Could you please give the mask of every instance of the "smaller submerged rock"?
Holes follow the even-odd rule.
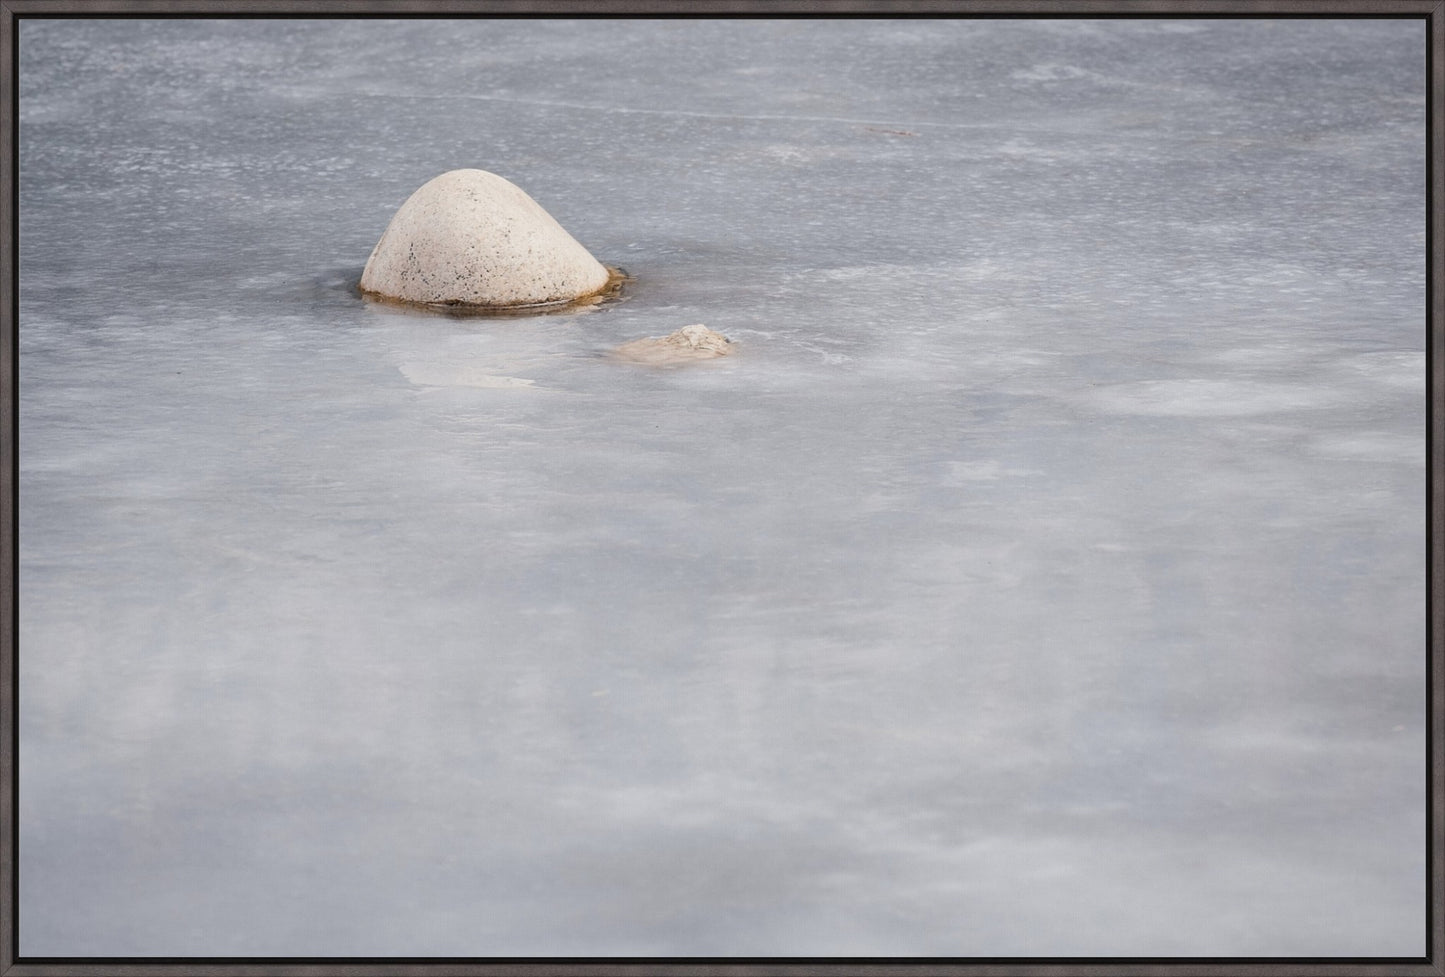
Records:
[[[609,286],[612,276],[603,266],[524,191],[500,176],[474,168],[447,172],[422,185],[397,211],[370,256],[359,284],[364,295],[423,305],[497,309],[513,309],[573,302],[599,293]]]
[[[664,366],[725,356],[732,352],[732,341],[702,324],[692,324],[684,327],[664,337],[639,339],[619,346],[610,354],[616,359],[647,365]]]

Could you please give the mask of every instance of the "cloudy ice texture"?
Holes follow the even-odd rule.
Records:
[[[1424,953],[1424,27],[1408,20],[24,21],[20,33],[20,952],[25,955],[1410,956]],[[632,275],[622,299],[576,315],[466,320],[369,305],[353,292],[362,264],[396,207],[428,178],[464,165],[495,171],[523,187],[599,259]],[[700,322],[735,340],[733,356],[667,372],[612,362],[609,349]]]

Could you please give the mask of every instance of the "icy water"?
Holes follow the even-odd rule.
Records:
[[[24,955],[590,956],[1415,955],[1424,954],[1424,21],[24,21],[21,27],[20,612],[20,953]],[[459,166],[493,170],[521,185],[602,261],[634,276],[622,300],[576,315],[481,320],[408,313],[362,302],[352,287],[391,214],[419,184]],[[611,362],[611,347],[699,321],[737,341],[736,356],[672,371]]]

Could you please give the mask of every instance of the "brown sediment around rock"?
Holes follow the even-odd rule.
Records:
[[[633,279],[624,269],[605,265],[608,272],[608,280],[600,290],[574,300],[522,305],[487,305],[454,300],[435,302],[415,301],[395,298],[357,286],[356,291],[364,301],[380,306],[397,309],[439,314],[454,318],[519,318],[543,315],[566,315],[593,311],[606,304],[623,299],[624,286]]]

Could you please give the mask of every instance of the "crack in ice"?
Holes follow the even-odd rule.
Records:
[[[452,93],[439,94],[427,93],[359,92],[362,96],[373,97],[413,99],[455,99],[483,101],[602,113],[628,114],[743,121],[815,122],[898,127],[926,127],[950,129],[980,129],[999,128],[1002,123],[967,123],[924,121],[897,122],[898,120],[779,114],[748,114],[721,112],[709,112],[681,109],[655,109],[596,105],[556,100],[523,98],[491,95]],[[1010,123],[1011,128],[1018,128],[1017,123]]]

